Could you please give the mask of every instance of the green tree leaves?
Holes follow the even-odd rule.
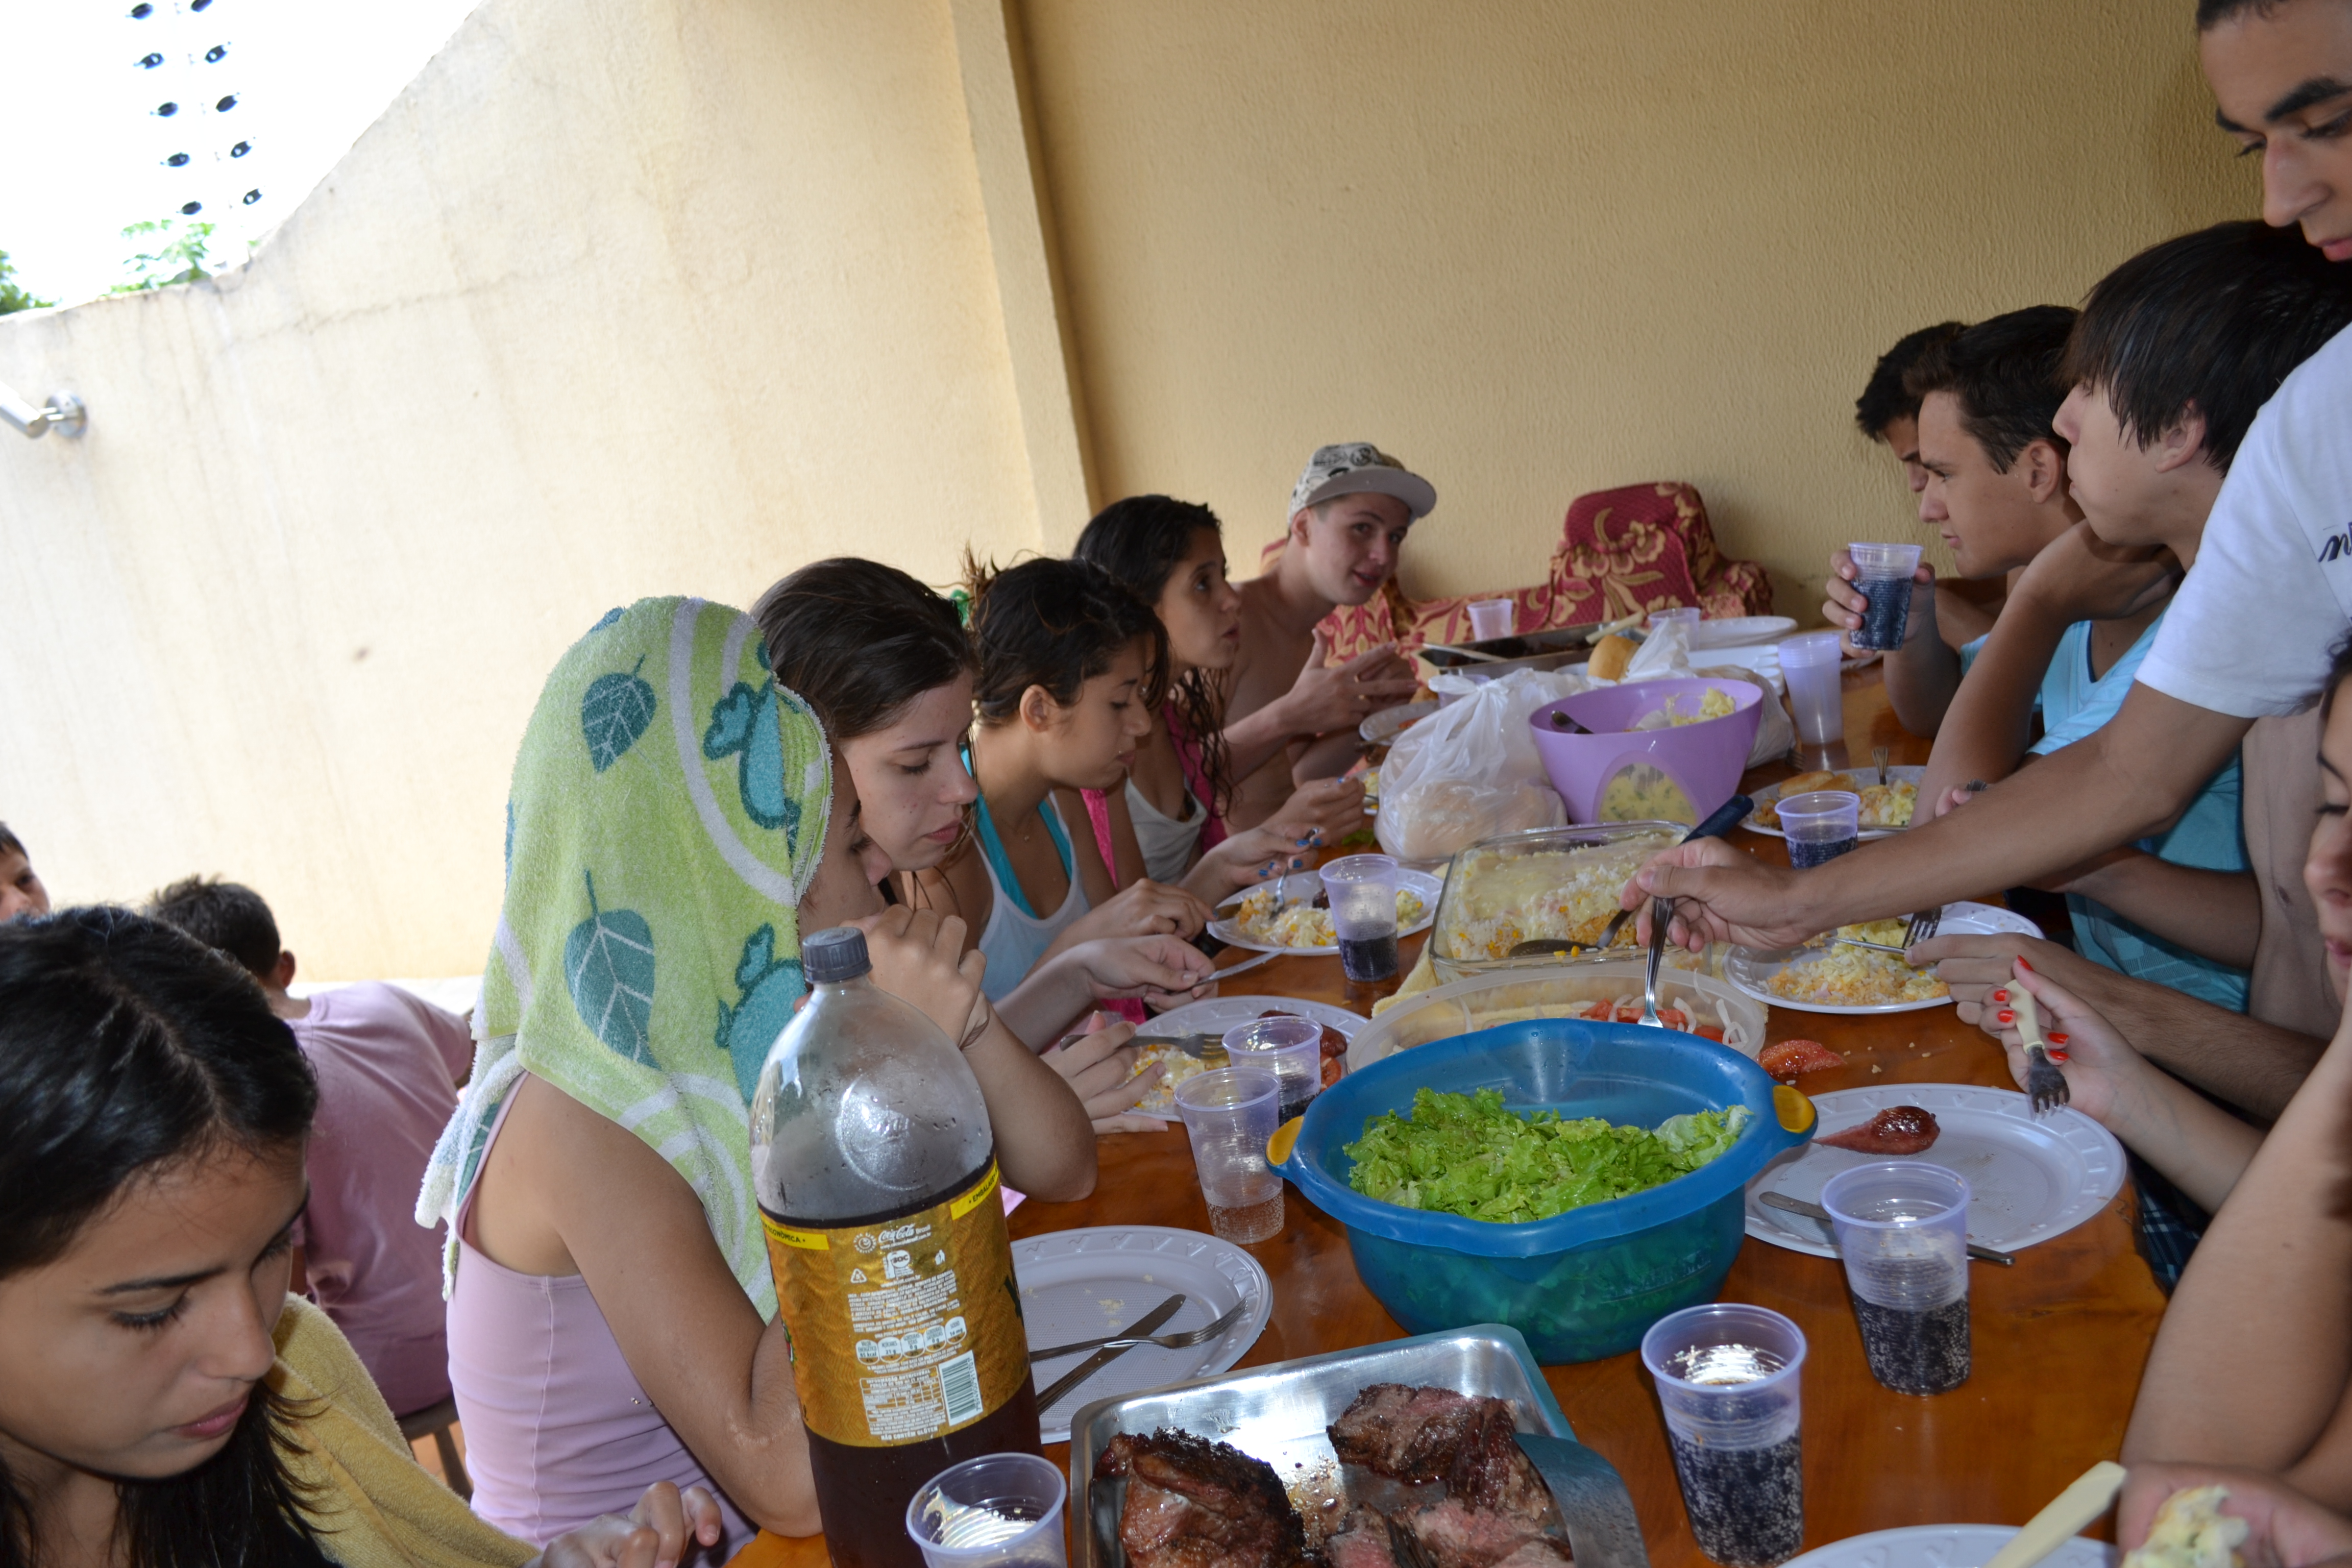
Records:
[[[651,930],[642,916],[628,909],[603,911],[598,908],[591,874],[583,872],[592,913],[571,931],[565,943],[564,970],[568,991],[582,1020],[608,1048],[635,1061],[652,1062],[649,1021],[655,985],[655,955]]]
[[[601,774],[630,749],[650,726],[657,704],[654,689],[636,675],[644,661],[642,656],[631,672],[604,674],[590,685],[582,700],[581,724],[593,766]]]
[[[0,251],[0,315],[47,306],[54,302],[36,298],[13,280],[15,269],[5,251]]]

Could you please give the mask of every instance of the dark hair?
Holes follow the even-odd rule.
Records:
[[[267,902],[249,887],[222,879],[191,876],[170,885],[152,896],[142,912],[176,928],[232,959],[255,977],[268,978],[282,953],[280,934]]]
[[[803,566],[775,584],[761,595],[751,612],[760,626],[778,682],[810,702],[835,744],[884,729],[919,694],[947,684],[974,668],[975,659],[953,604],[905,572],[872,561],[839,556]]]
[[[29,853],[21,841],[4,822],[0,822],[0,853],[13,852],[24,856],[29,860]]]
[[[2051,422],[2072,385],[2063,374],[2064,353],[2076,313],[2067,307],[2044,305],[2009,312],[1975,324],[1923,354],[1905,377],[1906,391],[1919,400],[1935,392],[1951,392],[1958,401],[1962,429],[1982,447],[1996,472],[2006,473],[2017,456],[2034,440],[2047,440],[2063,454],[2067,444],[2053,431]]]
[[[2226,472],[2256,414],[2291,372],[2352,321],[2352,274],[2292,230],[2242,220],[2221,224],[2153,246],[2125,262],[2095,285],[2072,331],[2064,364],[2066,381],[2104,391],[2125,432],[2145,447],[2193,408],[2205,418],[2204,455],[2214,467]]]
[[[2265,16],[2275,11],[2284,0],[2198,0],[2196,10],[2196,26],[2200,31],[2208,30],[2242,14],[2250,12],[2259,16]]]
[[[1898,418],[1917,416],[1921,398],[1905,389],[1905,376],[1923,355],[1946,344],[1965,329],[1965,323],[1952,321],[1916,330],[1901,338],[1877,360],[1864,391],[1854,403],[1855,421],[1862,433],[1874,440],[1883,438],[1888,426]]]
[[[2352,633],[2348,633],[2332,648],[2330,667],[2324,685],[2319,708],[2323,724],[2330,719],[2336,693],[2346,680],[2352,678]]]
[[[52,1262],[133,1183],[160,1170],[226,1151],[299,1153],[317,1106],[316,1082],[288,1026],[273,1016],[252,980],[224,956],[173,927],[116,908],[80,908],[0,927],[0,1279]],[[297,1447],[289,1407],[263,1383],[224,1450],[193,1470],[159,1480],[118,1480],[119,1529],[134,1568],[213,1568],[215,1564],[314,1564],[323,1561],[283,1458]],[[29,1564],[38,1559],[29,1504],[0,1463],[0,1565]]]
[[[965,584],[971,599],[970,634],[979,662],[974,703],[982,722],[993,725],[1012,720],[1027,688],[1039,687],[1063,707],[1075,703],[1086,680],[1103,673],[1127,644],[1143,638],[1150,647],[1139,696],[1155,709],[1165,697],[1168,655],[1165,631],[1153,610],[1099,567],[1084,561],[1034,559],[1000,571],[982,567],[967,553]]]
[[[1201,531],[1222,536],[1221,521],[1208,507],[1154,494],[1125,498],[1106,507],[1090,521],[1076,542],[1073,556],[1098,566],[1144,604],[1154,606]],[[1203,803],[1213,815],[1223,816],[1231,797],[1230,756],[1222,732],[1228,699],[1223,672],[1195,667],[1171,679],[1167,701],[1178,725],[1197,747],[1212,799]]]

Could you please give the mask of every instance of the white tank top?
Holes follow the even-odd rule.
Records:
[[[1180,884],[1192,867],[1193,852],[1206,823],[1206,812],[1188,789],[1183,801],[1188,813],[1182,820],[1168,817],[1150,804],[1131,778],[1127,786],[1127,796],[1133,827],[1142,854],[1144,873],[1151,880],[1168,885]]]
[[[1043,919],[1024,912],[1009,864],[1000,869],[1003,849],[984,815],[980,820],[986,830],[980,834],[982,859],[992,884],[992,912],[976,945],[987,961],[982,990],[992,1003],[1003,999],[1032,971],[1059,934],[1089,911],[1090,903],[1077,876],[1066,830],[1056,801],[1049,794],[1044,806],[1067,875],[1068,889],[1060,910]]]

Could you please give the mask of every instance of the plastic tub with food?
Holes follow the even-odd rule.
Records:
[[[1645,964],[1640,960],[1617,960],[1536,970],[1517,968],[1456,980],[1393,1003],[1351,1037],[1345,1053],[1348,1071],[1358,1071],[1402,1052],[1481,1030],[1532,1021],[1630,1023],[1640,1016]],[[1669,954],[1658,978],[1661,1018],[1670,1028],[1729,1046],[1752,1060],[1764,1044],[1769,1008],[1727,981],[1678,964],[1701,962],[1677,952]]]
[[[1533,1019],[1423,1046],[1347,1075],[1275,1135],[1268,1157],[1309,1201],[1345,1226],[1358,1273],[1375,1298],[1412,1334],[1494,1321],[1518,1329],[1544,1365],[1599,1359],[1630,1349],[1664,1314],[1714,1298],[1745,1235],[1745,1185],[1772,1160],[1810,1139],[1815,1118],[1809,1100],[1774,1083],[1746,1056],[1694,1036],[1613,1024]],[[1644,1131],[1637,1139],[1570,1124],[1587,1118]],[[1400,1118],[1432,1136],[1399,1153]],[[1377,1198],[1357,1189],[1359,1150],[1365,1183],[1391,1194]],[[1473,1218],[1465,1207],[1507,1217]]]
[[[1661,819],[1696,825],[1734,795],[1759,728],[1763,689],[1751,682],[1723,677],[1641,680],[1570,696],[1536,710],[1528,719],[1538,752],[1574,823]],[[1555,714],[1580,728],[1568,728]]]
[[[1436,979],[1447,981],[1505,968],[1543,969],[1557,966],[1567,959],[1562,943],[1588,949],[1577,956],[1591,962],[1606,955],[1596,945],[1619,909],[1622,890],[1636,868],[1656,852],[1677,842],[1688,828],[1672,822],[1652,821],[1534,829],[1486,838],[1457,853],[1449,863],[1429,942],[1428,959]],[[1619,927],[1611,950],[1637,951],[1632,920]],[[1530,942],[1548,943],[1548,950],[1514,956],[1513,949]]]

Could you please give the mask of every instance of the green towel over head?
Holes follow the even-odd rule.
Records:
[[[661,598],[612,611],[566,653],[544,685],[515,763],[508,809],[506,894],[474,1026],[479,1042],[474,1073],[428,1169],[417,1212],[420,1223],[455,1222],[501,1106],[522,1071],[532,1073],[642,1138],[693,1186],[730,1268],[765,1317],[777,1307],[751,1184],[747,1110],[765,1055],[804,993],[795,909],[820,861],[831,801],[830,745],[806,703],[775,683],[756,623],[738,610],[690,599]]]

